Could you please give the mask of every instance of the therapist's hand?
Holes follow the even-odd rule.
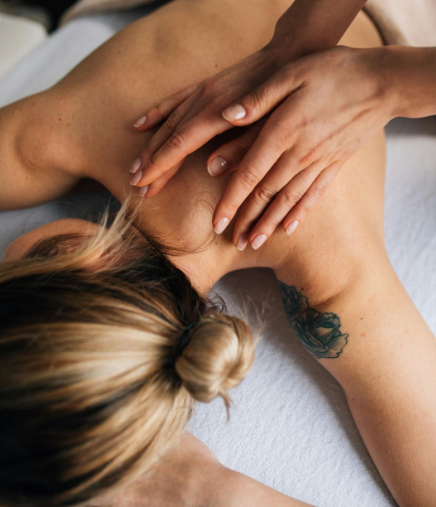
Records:
[[[135,174],[132,183],[147,190],[147,198],[156,195],[181,166],[185,157],[201,147],[217,135],[234,127],[222,117],[222,111],[229,105],[262,84],[281,67],[282,63],[273,51],[266,47],[205,81],[191,86],[171,96],[146,113],[134,126],[140,131],[146,131],[166,120],[149,142],[147,147],[133,164],[130,172]]]
[[[215,135],[233,126],[246,126],[256,122],[272,111],[263,125],[255,124],[240,137],[216,150],[209,158],[209,172],[217,174],[224,168],[224,173],[236,170],[215,210],[213,224],[217,233],[221,233],[239,210],[233,233],[234,244],[242,249],[250,242],[255,249],[262,245],[280,224],[289,234],[298,226],[326,189],[347,159],[383,127],[393,116],[393,105],[386,92],[383,48],[367,49],[354,49],[339,47],[314,54],[281,66],[259,85],[259,72],[247,72],[243,88],[249,86],[250,92],[245,96],[238,88],[239,97],[229,108],[231,92],[227,87],[213,90],[213,85],[201,93],[209,98],[206,105],[188,91],[189,98],[169,118],[164,126],[155,136],[141,159],[142,176],[137,186],[149,185],[156,181],[157,188],[150,195],[155,194],[177,170],[185,156],[201,146]],[[168,109],[162,111],[164,117],[171,108],[168,102]],[[230,81],[229,86],[236,87],[236,82]],[[235,69],[234,78],[241,72]]]

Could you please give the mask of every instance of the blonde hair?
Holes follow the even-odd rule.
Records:
[[[179,438],[190,416],[195,400],[208,402],[220,395],[229,406],[228,390],[238,385],[247,373],[253,361],[254,347],[251,331],[241,319],[223,314],[223,306],[200,296],[193,288],[188,278],[168,260],[169,255],[155,239],[141,236],[126,218],[125,206],[108,229],[106,216],[97,235],[83,239],[76,249],[63,255],[52,256],[57,245],[77,241],[77,236],[54,237],[40,242],[22,260],[0,263],[0,506],[5,507],[64,507],[82,504],[114,488],[123,487],[147,471]],[[189,327],[188,345],[182,351],[180,340]]]

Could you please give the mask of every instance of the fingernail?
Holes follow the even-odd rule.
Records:
[[[208,165],[207,168],[208,171],[211,176],[216,176],[220,175],[226,171],[228,167],[228,165],[227,161],[223,158],[219,156],[211,160]]]
[[[242,105],[238,104],[235,105],[228,108],[223,111],[222,116],[228,121],[232,121],[239,120],[245,118],[246,114],[246,110]]]
[[[142,164],[142,162],[140,158],[138,158],[133,164],[130,170],[130,172],[135,175],[140,168]]]
[[[130,182],[130,183],[132,186],[136,186],[142,178],[143,174],[142,171],[138,171],[140,172],[137,172]]]
[[[147,116],[144,116],[138,120],[134,125],[135,128],[139,128],[145,124],[147,120]]]
[[[225,230],[229,223],[229,219],[228,218],[224,218],[220,220],[218,220],[220,221],[216,224],[215,229],[216,234],[220,234]]]
[[[256,250],[262,246],[265,242],[267,240],[267,236],[263,234],[262,235],[256,236],[254,240],[252,241],[251,245],[254,250]]]
[[[300,222],[298,221],[293,221],[288,227],[286,230],[286,233],[289,235],[293,233],[298,226]]]
[[[140,196],[143,197],[146,195],[149,189],[149,188],[148,184],[147,186],[140,188],[139,193]]]
[[[248,235],[244,234],[242,234],[239,238],[237,242],[237,249],[241,251],[243,251],[246,247],[248,243]]]

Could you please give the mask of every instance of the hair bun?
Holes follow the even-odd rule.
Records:
[[[254,357],[254,342],[252,333],[248,325],[238,318],[214,312],[210,312],[204,316],[192,330],[189,343],[176,363],[175,368],[185,387],[197,401],[209,402],[219,396],[223,398],[228,408],[230,403],[227,391],[237,386],[244,378],[252,365]]]

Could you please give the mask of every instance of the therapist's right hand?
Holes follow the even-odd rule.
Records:
[[[146,116],[138,120],[135,126],[141,133],[147,131],[164,121],[139,157],[134,163],[130,172],[135,174],[139,188],[147,185],[147,198],[156,195],[181,166],[186,156],[200,148],[214,137],[234,127],[222,115],[222,111],[270,79],[284,64],[298,57],[289,49],[284,56],[271,45],[267,45],[257,52],[206,80],[188,87],[161,101],[157,106],[146,112]],[[258,132],[259,128],[252,128],[252,138]]]

